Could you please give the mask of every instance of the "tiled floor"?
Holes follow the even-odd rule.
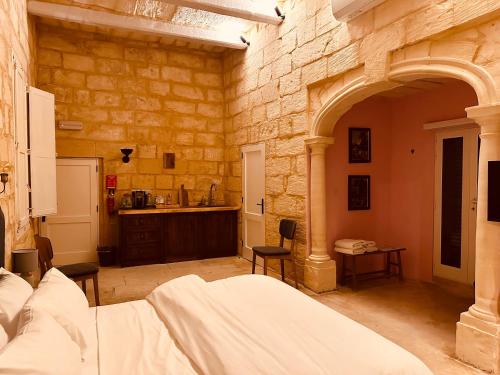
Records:
[[[473,303],[472,292],[446,288],[437,285],[410,281],[399,283],[397,279],[364,282],[356,292],[345,286],[332,293],[317,295],[301,287],[302,291],[321,302],[368,327],[403,347],[421,358],[431,369],[434,373],[439,375],[482,374],[482,372],[471,368],[454,359],[455,331],[455,324],[458,320],[460,312],[465,311]],[[102,268],[99,275],[101,300],[103,304],[108,304],[143,298],[159,284],[179,276],[194,273],[208,281],[251,272],[251,264],[244,259],[232,257],[197,261],[125,268]],[[271,271],[270,276],[280,277]],[[89,298],[92,299],[92,293],[88,292]]]

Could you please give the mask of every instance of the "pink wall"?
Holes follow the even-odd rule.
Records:
[[[399,245],[407,247],[408,251],[403,253],[405,277],[427,281],[432,281],[433,213],[434,187],[434,131],[423,131],[423,123],[465,117],[465,107],[477,105],[477,98],[472,88],[463,82],[450,80],[442,88],[409,96],[398,98],[372,97],[356,105],[340,119],[334,130],[335,144],[327,150],[327,237],[330,253],[334,257],[333,244],[337,238],[361,238],[373,240],[380,244]],[[348,174],[367,174],[371,176],[371,209],[367,211],[347,211],[347,178]],[[348,164],[348,127],[370,127],[372,137],[372,162],[365,164]],[[380,257],[362,258],[361,271],[383,266]]]

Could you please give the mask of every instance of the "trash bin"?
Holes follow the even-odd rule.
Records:
[[[115,260],[116,248],[114,247],[98,247],[97,250],[99,261],[99,265],[104,267],[111,266],[115,265]]]

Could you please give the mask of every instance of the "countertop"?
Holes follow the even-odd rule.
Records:
[[[146,214],[157,214],[180,213],[191,213],[200,212],[223,211],[236,211],[242,208],[239,206],[191,206],[187,207],[163,208],[130,209],[123,209],[118,211],[118,215],[123,215]]]

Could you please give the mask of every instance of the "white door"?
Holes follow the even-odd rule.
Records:
[[[62,158],[57,160],[56,165],[57,203],[57,214],[43,217],[41,227],[42,235],[50,238],[54,252],[53,264],[60,265],[81,262],[95,262],[97,258],[96,250],[98,242],[98,178],[97,159],[74,159]]]
[[[242,164],[243,192],[242,214],[243,226],[242,234],[243,240],[243,257],[250,260],[252,259],[252,246],[265,245],[265,180],[265,144],[258,144],[256,145],[250,145],[242,147]]]
[[[450,130],[440,132],[436,134],[435,203],[434,232],[434,275],[440,277],[464,283],[472,284],[474,280],[476,228],[477,182],[478,152],[479,142],[479,128],[472,129]]]

